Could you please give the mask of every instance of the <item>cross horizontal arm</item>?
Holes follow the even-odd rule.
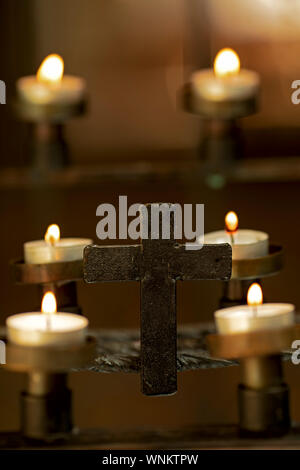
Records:
[[[140,278],[140,263],[141,249],[140,245],[112,246],[107,246],[89,245],[84,250],[84,260],[83,264],[84,278],[85,282],[89,283],[93,283],[109,281],[138,281]]]
[[[228,280],[231,278],[232,260],[232,249],[230,244],[224,243],[226,244],[214,244],[204,245],[200,250],[187,250],[184,245],[179,245],[177,249],[174,250],[169,262],[169,273],[172,278],[178,280]]]

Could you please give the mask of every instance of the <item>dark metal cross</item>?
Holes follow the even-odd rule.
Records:
[[[87,283],[93,283],[109,281],[141,281],[141,360],[142,392],[146,395],[166,395],[175,393],[177,389],[177,359],[176,282],[178,280],[229,280],[231,276],[231,248],[230,244],[204,245],[200,250],[187,250],[184,244],[177,243],[174,238],[174,213],[170,212],[170,239],[162,239],[161,220],[158,239],[151,239],[151,203],[147,206],[148,218],[148,239],[142,237],[141,244],[135,245],[113,246],[101,246],[93,245],[85,247],[84,256],[84,278]],[[143,234],[143,217],[140,217],[141,228]]]

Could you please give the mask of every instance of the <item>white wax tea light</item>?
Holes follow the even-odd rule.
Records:
[[[221,230],[205,234],[204,239],[204,244],[213,244],[230,243],[232,246],[232,259],[234,260],[256,258],[266,256],[269,251],[269,237],[267,233],[255,230],[238,229],[238,218],[235,212],[231,211],[226,214],[225,221],[225,230]]]
[[[81,101],[84,97],[86,90],[85,82],[83,78],[68,75],[64,75],[64,61],[58,54],[52,54],[44,59],[38,71],[36,76],[28,76],[20,78],[17,82],[17,90],[21,98],[26,101],[36,104],[75,104]]]
[[[258,74],[256,72],[244,69],[240,69],[240,61],[238,56],[232,49],[226,48],[219,51],[214,62],[214,70],[208,69],[201,70],[194,73],[191,78],[192,87],[195,93],[202,99],[214,101],[236,101],[249,98],[255,96],[258,91],[260,82]]]
[[[27,242],[24,245],[24,262],[30,264],[41,264],[54,262],[73,261],[82,259],[84,247],[93,243],[92,239],[82,238],[60,238],[60,230],[58,225],[54,224],[49,226],[46,232],[44,240],[39,240]]]
[[[41,346],[64,345],[70,345],[84,342],[86,335],[88,324],[87,318],[79,315],[68,313],[56,312],[56,300],[53,292],[47,292],[43,297],[41,312],[31,312],[18,314],[8,317],[6,321],[7,329],[7,335],[10,342],[24,346]]]
[[[261,330],[269,330],[288,327],[294,325],[294,313],[295,309],[294,305],[285,303],[262,303],[262,294],[261,287],[255,283],[249,287],[247,299],[248,305],[241,305],[233,307],[221,309],[215,312],[215,320],[218,333],[223,334],[230,334],[243,333]]]

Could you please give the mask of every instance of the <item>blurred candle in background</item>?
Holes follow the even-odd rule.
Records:
[[[58,54],[52,54],[45,58],[38,70],[36,76],[28,76],[20,78],[17,82],[17,91],[19,95],[23,100],[36,104],[76,104],[84,99],[86,88],[85,79],[69,75],[64,75],[64,61]]]
[[[191,81],[194,93],[200,98],[207,100],[228,102],[242,100],[253,97],[258,93],[260,81],[259,76],[256,72],[249,70],[240,68],[240,61],[236,52],[229,48],[225,48],[218,52],[215,59],[213,69],[205,69],[194,72],[191,77]]]

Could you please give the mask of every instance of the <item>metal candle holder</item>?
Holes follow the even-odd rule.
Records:
[[[276,275],[283,267],[283,248],[277,245],[270,245],[268,254],[262,257],[244,259],[232,260],[232,275],[230,280],[223,283],[223,295],[220,301],[220,308],[224,308],[247,303],[247,290],[254,281],[259,283],[262,278]]]
[[[67,312],[81,314],[81,309],[78,305],[77,296],[77,288],[76,281],[81,280],[83,276],[82,260],[36,264],[30,264],[26,263],[22,260],[14,260],[10,263],[13,280],[17,284],[32,284],[37,286],[40,300],[46,291],[52,291],[56,297],[58,309]]]
[[[240,158],[242,154],[242,142],[241,133],[238,125],[237,120],[255,113],[258,108],[258,99],[257,95],[242,99],[236,100],[219,101],[207,100],[200,97],[193,90],[192,83],[186,83],[182,90],[182,106],[184,110],[190,113],[195,114],[202,118],[204,122],[203,135],[200,146],[199,152],[201,157],[204,161],[205,169],[208,174],[221,174],[225,176],[231,169],[234,162]]]
[[[95,350],[95,339],[88,337],[85,343],[72,346],[31,347],[8,344],[7,351],[7,365],[8,369],[19,372],[26,372],[28,376],[27,390],[21,395],[21,413],[22,433],[25,437],[47,441],[68,437],[72,430],[71,392],[67,387],[67,372],[72,369],[82,367],[92,360]],[[12,260],[11,265],[11,270],[14,281],[18,284],[32,284],[38,287],[40,298],[48,290],[54,292],[57,300],[58,310],[80,314],[81,310],[77,302],[77,290],[76,281],[82,279],[83,275],[82,268],[82,260],[36,264],[29,264],[21,260]]]
[[[283,381],[281,359],[280,355],[283,350],[289,348],[294,338],[294,327],[286,327],[286,328],[230,334],[213,334],[206,337],[211,356],[229,359],[239,359],[241,368],[241,383],[238,388],[239,420],[240,431],[242,436],[249,436],[253,435],[267,437],[283,435],[288,432],[290,427],[289,404],[289,394],[287,385]]]
[[[50,346],[36,347],[23,346],[7,343],[7,363],[5,367],[12,371],[26,373],[28,374],[27,389],[21,394],[21,431],[24,437],[32,439],[50,442],[59,439],[65,439],[70,437],[73,428],[72,411],[72,395],[67,386],[67,372],[75,368],[79,368],[90,362],[95,354],[96,340],[89,335],[83,344],[68,346]]]
[[[70,119],[84,114],[86,109],[86,101],[83,100],[77,103],[69,104],[64,103],[60,104],[34,104],[18,98],[14,106],[15,113],[19,119],[32,124],[31,128],[30,159],[30,163],[34,170],[40,173],[62,168],[69,164],[69,155],[68,146],[64,136],[64,125]]]

